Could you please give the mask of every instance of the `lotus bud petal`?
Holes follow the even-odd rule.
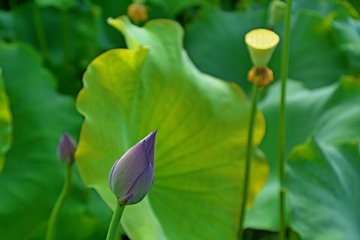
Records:
[[[77,146],[77,144],[75,141],[68,133],[64,132],[61,137],[57,150],[57,154],[59,159],[65,164],[73,164],[75,159],[74,157]]]
[[[109,184],[112,191],[115,195],[120,203],[120,204],[125,205],[135,204],[141,201],[145,197],[152,187],[154,179],[154,164],[155,148],[156,130],[149,134],[149,135],[132,147],[118,160],[114,164],[110,172],[109,179]]]
[[[257,68],[261,68],[267,65],[276,47],[280,40],[278,35],[272,31],[265,29],[256,29],[251,31],[245,35],[245,41],[247,45],[250,55],[251,59],[253,63]]]

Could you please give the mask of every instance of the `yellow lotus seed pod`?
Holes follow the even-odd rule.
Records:
[[[245,35],[245,41],[250,54],[251,59],[253,63],[257,68],[261,68],[267,65],[280,39],[278,35],[272,31],[265,29],[256,29],[251,31]]]

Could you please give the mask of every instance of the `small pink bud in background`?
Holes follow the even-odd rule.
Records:
[[[65,164],[73,164],[75,159],[74,160],[74,156],[77,146],[77,145],[75,141],[68,133],[64,132],[61,137],[57,150],[57,154],[59,159]]]

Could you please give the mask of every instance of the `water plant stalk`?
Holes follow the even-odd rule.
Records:
[[[71,60],[70,38],[70,34],[69,21],[68,11],[66,9],[62,9],[61,11],[62,27],[63,45],[64,57],[64,61],[67,62],[70,60]]]
[[[21,32],[20,21],[19,16],[17,10],[17,0],[10,0],[10,3],[9,1],[11,12],[12,18],[14,29],[16,40],[21,41],[22,39]]]
[[[245,209],[247,201],[248,192],[250,175],[252,154],[253,154],[254,149],[253,148],[253,132],[256,114],[258,97],[257,98],[258,92],[258,88],[254,83],[253,85],[253,94],[251,111],[250,118],[247,146],[245,172],[245,180],[243,192],[243,200],[241,205],[240,220],[238,236],[238,239],[241,240],[243,239],[244,231]]]
[[[48,48],[47,41],[43,25],[42,21],[41,14],[39,6],[38,6],[35,1],[33,8],[34,15],[33,13],[37,36],[38,39],[41,52],[44,58],[47,58],[48,56]]]
[[[66,166],[65,164],[66,170],[66,174],[62,190],[55,204],[50,216],[48,223],[46,235],[46,240],[54,240],[56,235],[56,231],[58,219],[59,215],[67,197],[69,194],[71,188],[72,170],[72,165],[74,164],[67,164]]]
[[[112,218],[107,235],[106,240],[116,240],[116,237],[118,229],[120,225],[120,220],[124,209],[126,205],[122,205],[118,202],[117,202]]]
[[[281,186],[285,171],[285,133],[286,99],[286,84],[288,76],[289,52],[290,36],[291,14],[292,4],[292,0],[287,0],[287,9],[285,26],[284,33],[284,42],[282,54],[282,58],[281,79],[282,83],[281,96],[280,112],[279,123],[279,133],[278,137],[279,151],[279,170],[280,192],[280,232],[280,240],[286,240],[286,229],[285,206],[285,190]]]

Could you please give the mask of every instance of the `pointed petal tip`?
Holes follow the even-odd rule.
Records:
[[[153,143],[155,142],[157,130],[153,131],[143,139],[146,143],[146,147],[148,148],[152,147]]]
[[[75,141],[67,131],[64,131],[62,134],[61,139],[65,139],[71,142],[72,144],[77,145]]]
[[[153,131],[148,135],[148,136],[144,138],[146,140],[151,139],[156,137],[156,134],[158,130],[157,129]]]

